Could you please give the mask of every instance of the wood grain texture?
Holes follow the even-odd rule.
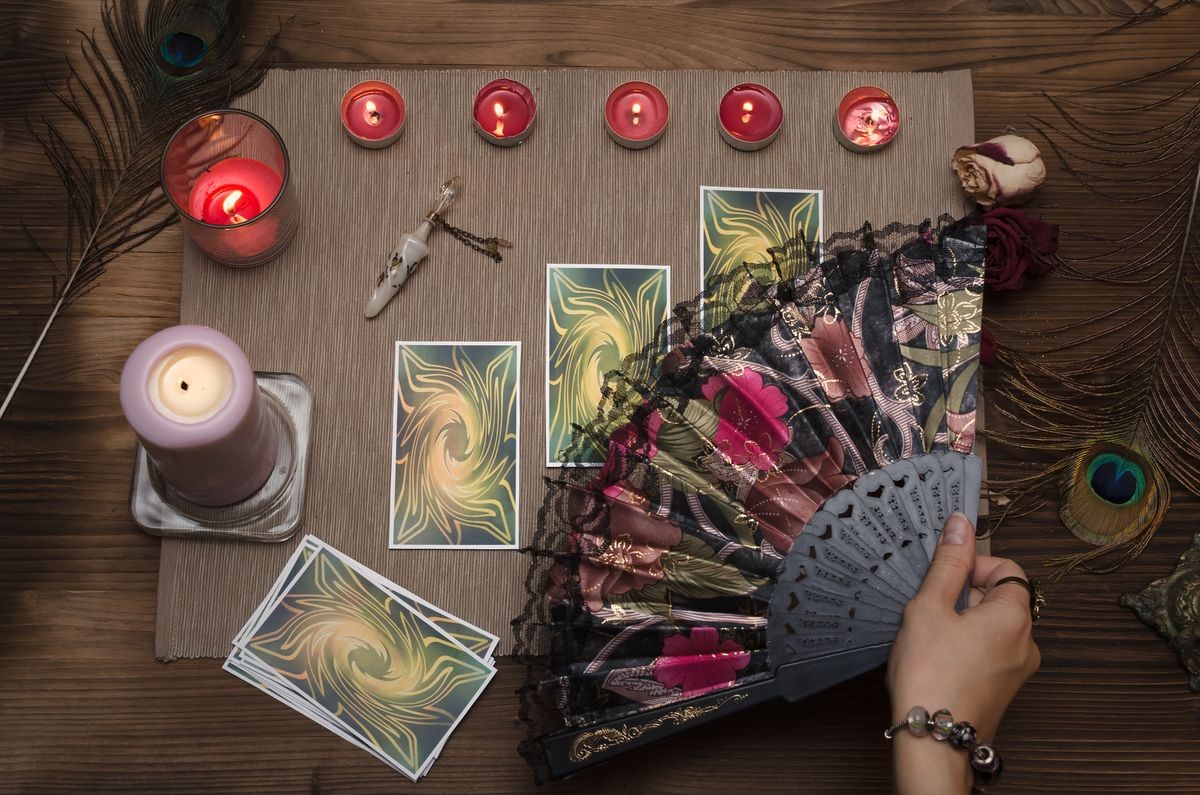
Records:
[[[217,661],[154,662],[153,637],[158,541],[134,529],[125,510],[133,439],[119,412],[116,386],[121,365],[135,343],[178,317],[180,236],[173,230],[120,262],[57,325],[13,409],[0,425],[0,792],[394,792],[410,785],[384,766],[220,671]],[[282,39],[282,60],[295,65],[581,66],[923,70],[968,67],[974,72],[977,135],[985,138],[1012,124],[1024,129],[1048,107],[1038,93],[1070,91],[1159,69],[1192,52],[1200,35],[1200,4],[1116,35],[1103,35],[1121,21],[1112,11],[1141,8],[1141,0],[965,0],[790,2],[457,2],[427,3],[351,0],[336,3],[257,2],[248,44],[263,41],[282,19],[294,16]],[[1164,642],[1115,601],[1168,571],[1187,544],[1200,501],[1178,494],[1170,520],[1141,558],[1115,576],[1073,576],[1049,586],[1046,619],[1037,627],[1044,665],[1012,706],[998,741],[1006,753],[1005,793],[1196,793],[1195,760],[1200,752],[1200,703]],[[883,792],[888,788],[888,750],[877,736],[887,718],[882,677],[876,673],[797,705],[772,705],[708,726],[545,792]],[[22,223],[51,251],[62,235],[62,197],[24,119],[54,112],[45,84],[62,78],[61,56],[79,46],[74,29],[97,26],[97,4],[91,0],[7,1],[0,16],[0,388],[10,379],[46,303],[53,267],[26,238]],[[531,777],[512,751],[519,736],[511,692],[521,679],[515,665],[507,664],[420,787],[422,792],[529,792]],[[1084,236],[1111,233],[1115,220],[1051,163],[1050,185],[1038,204],[1045,217],[1064,225],[1064,247],[1084,246]],[[1120,296],[1091,290],[1081,302],[1073,285],[1053,279],[1011,300],[988,302],[988,315],[1028,322],[1074,315]],[[1047,509],[1004,528],[993,541],[995,553],[1016,557],[1034,571],[1046,556],[1080,549]],[[1011,471],[1025,462],[993,446],[990,465]]]

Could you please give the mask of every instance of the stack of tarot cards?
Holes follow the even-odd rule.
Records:
[[[439,609],[311,536],[306,536],[263,601],[236,637],[225,669],[372,754],[415,781],[427,772],[457,725],[495,674],[493,655],[497,637]]]

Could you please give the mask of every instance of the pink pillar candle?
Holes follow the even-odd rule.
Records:
[[[350,88],[343,97],[340,111],[343,127],[353,142],[362,147],[374,149],[385,148],[397,140],[404,131],[406,118],[405,102],[398,90],[384,81],[364,81]]]
[[[901,119],[897,103],[885,90],[871,86],[862,86],[853,89],[845,95],[839,104],[834,119],[834,132],[839,142],[850,151],[859,152],[877,151],[888,145],[899,132]]]
[[[669,105],[663,92],[654,84],[643,81],[630,81],[617,86],[609,95],[604,106],[604,119],[608,135],[621,146],[630,149],[641,149],[651,146],[663,137],[669,118]]]
[[[183,325],[162,330],[142,342],[132,353],[122,371],[120,387],[122,410],[164,482],[185,498],[208,507],[238,503],[258,490],[272,473],[278,450],[278,433],[259,394],[255,376],[244,353],[231,339],[210,327]]]
[[[718,113],[722,138],[731,146],[742,151],[754,151],[764,148],[775,140],[781,130],[783,119],[783,107],[779,98],[773,91],[759,84],[748,83],[737,85],[730,89],[721,100]]]
[[[537,106],[531,90],[519,82],[508,78],[501,78],[485,84],[476,95],[473,105],[474,126],[478,134],[494,146],[511,147],[521,143],[531,135],[536,121]]]

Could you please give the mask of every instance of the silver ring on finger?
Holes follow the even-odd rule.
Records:
[[[1036,624],[1040,618],[1040,612],[1045,603],[1045,598],[1039,580],[1035,578],[1027,579],[1016,576],[1009,576],[1001,579],[992,586],[997,587],[1001,585],[1010,583],[1020,585],[1027,590],[1029,597],[1029,606],[1032,623]]]

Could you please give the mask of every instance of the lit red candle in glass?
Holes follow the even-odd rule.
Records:
[[[406,110],[403,98],[396,88],[383,81],[364,81],[350,88],[343,97],[341,105],[341,120],[345,130],[352,141],[362,147],[375,149],[387,147],[397,140],[405,130]]]
[[[897,103],[885,90],[872,86],[862,86],[853,89],[845,95],[839,104],[834,120],[834,131],[839,143],[851,151],[860,152],[878,151],[888,145],[899,132],[901,119]]]
[[[190,192],[188,207],[191,216],[208,224],[225,226],[242,223],[255,218],[274,201],[282,186],[282,176],[264,162],[247,157],[231,157],[216,162],[198,176]]]
[[[627,149],[641,149],[651,146],[664,136],[669,116],[669,105],[663,92],[654,84],[643,81],[630,81],[617,86],[609,95],[604,106],[604,117],[607,132],[614,141]]]
[[[537,105],[532,93],[525,85],[509,78],[501,78],[485,84],[476,95],[473,105],[473,115],[475,128],[479,135],[492,144],[504,147],[514,146],[521,143],[531,135],[536,121]]]
[[[237,267],[253,267],[270,261],[284,252],[296,233],[298,220],[286,146],[276,130],[262,118],[244,111],[227,109],[202,114],[186,122],[173,134],[164,151],[161,167],[163,189],[180,216],[190,239],[215,261]]]
[[[719,106],[719,119],[722,138],[730,145],[742,151],[753,151],[764,148],[775,140],[782,126],[783,118],[783,106],[778,96],[765,86],[753,83],[735,85],[723,97]]]

